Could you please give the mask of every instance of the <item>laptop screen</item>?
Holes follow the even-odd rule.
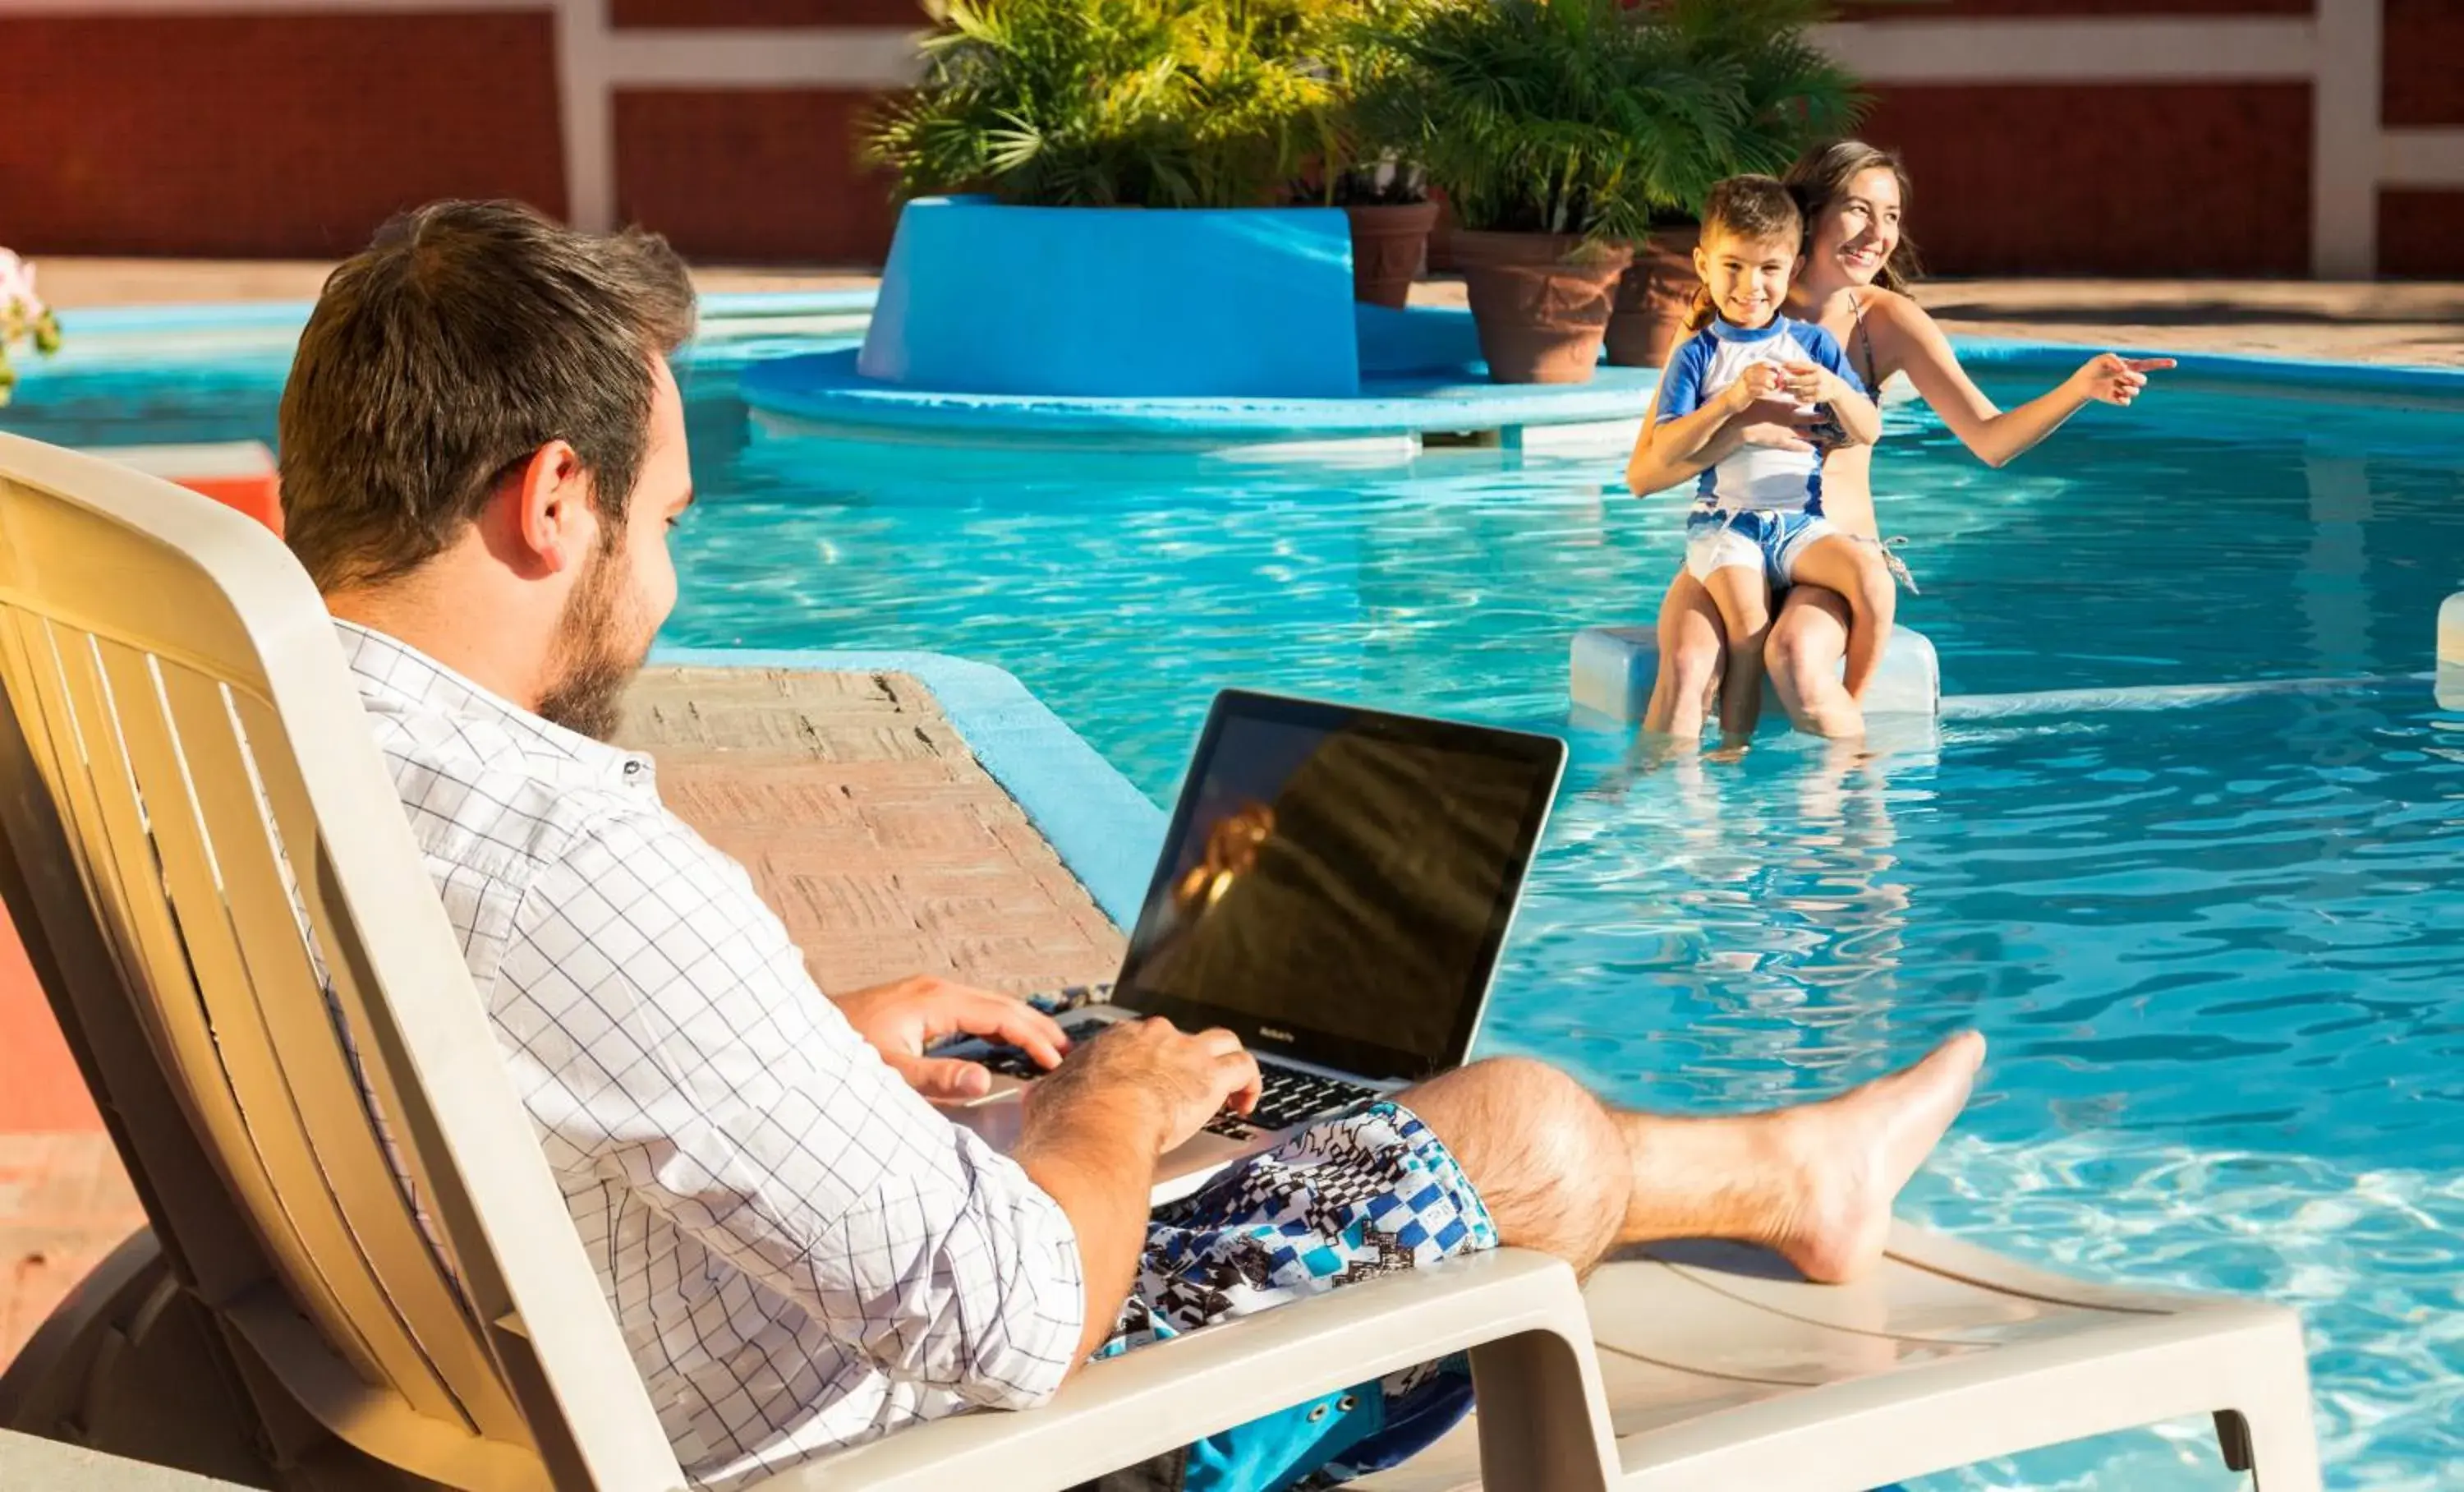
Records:
[[[1486,991],[1562,770],[1564,744],[1550,737],[1230,691],[1218,696],[1191,765],[1113,997],[1118,1005],[1192,1029],[1224,1025],[1252,1046],[1372,1078],[1419,1079],[1462,1062],[1473,1039]]]

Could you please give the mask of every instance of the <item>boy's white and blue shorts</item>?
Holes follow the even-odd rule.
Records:
[[[1705,504],[1691,510],[1686,528],[1686,568],[1697,581],[1706,582],[1715,570],[1730,568],[1757,569],[1775,590],[1793,585],[1796,559],[1815,542],[1839,531],[1817,512],[1802,510],[1769,511],[1731,509]]]

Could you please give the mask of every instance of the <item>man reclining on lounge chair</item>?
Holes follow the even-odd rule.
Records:
[[[681,261],[655,235],[579,235],[512,205],[445,203],[399,218],[330,278],[302,337],[279,415],[286,535],[335,613],[373,727],[554,1169],[679,1458],[699,1485],[721,1486],[940,1414],[1040,1404],[1090,1356],[1450,1254],[1503,1244],[1548,1251],[1585,1270],[1620,1243],[1705,1235],[1769,1244],[1816,1280],[1846,1280],[1878,1263],[1894,1197],[1965,1102],[1984,1044],[1965,1034],[1911,1068],[1818,1105],[1719,1119],[1671,1119],[1608,1109],[1564,1074],[1529,1059],[1487,1059],[1313,1127],[1157,1219],[1147,1213],[1154,1162],[1259,1083],[1235,1037],[1146,1021],[1069,1050],[1056,1025],[1018,1000],[926,978],[825,998],[743,872],[661,806],[649,760],[606,744],[622,692],[677,597],[667,532],[693,500],[682,403],[666,360],[690,333],[694,301]],[[1336,1414],[1278,1415],[1143,1470],[1137,1486],[1265,1487],[1389,1464],[1438,1436],[1469,1406],[1467,1379],[1436,1366],[1346,1394]],[[982,1091],[981,1069],[924,1057],[927,1042],[955,1032],[1001,1036],[1058,1067],[1037,1089],[1012,1160],[946,1120],[929,1100]]]

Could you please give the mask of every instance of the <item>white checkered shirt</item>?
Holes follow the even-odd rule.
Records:
[[[798,951],[742,870],[660,804],[649,759],[577,735],[516,707],[383,634],[337,623],[374,730],[549,1161],[679,1459],[699,1486],[722,1486],[913,1422],[979,1406],[1025,1407],[1048,1397],[1067,1370],[1086,1309],[1076,1240],[1065,1214],[1012,1163],[942,1117],[884,1063],[813,984]]]

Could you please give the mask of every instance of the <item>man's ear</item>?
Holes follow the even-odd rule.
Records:
[[[541,574],[554,573],[582,563],[596,545],[598,519],[591,498],[589,477],[573,447],[558,439],[542,445],[507,478],[506,484],[491,501],[505,503],[503,529],[517,556]]]

